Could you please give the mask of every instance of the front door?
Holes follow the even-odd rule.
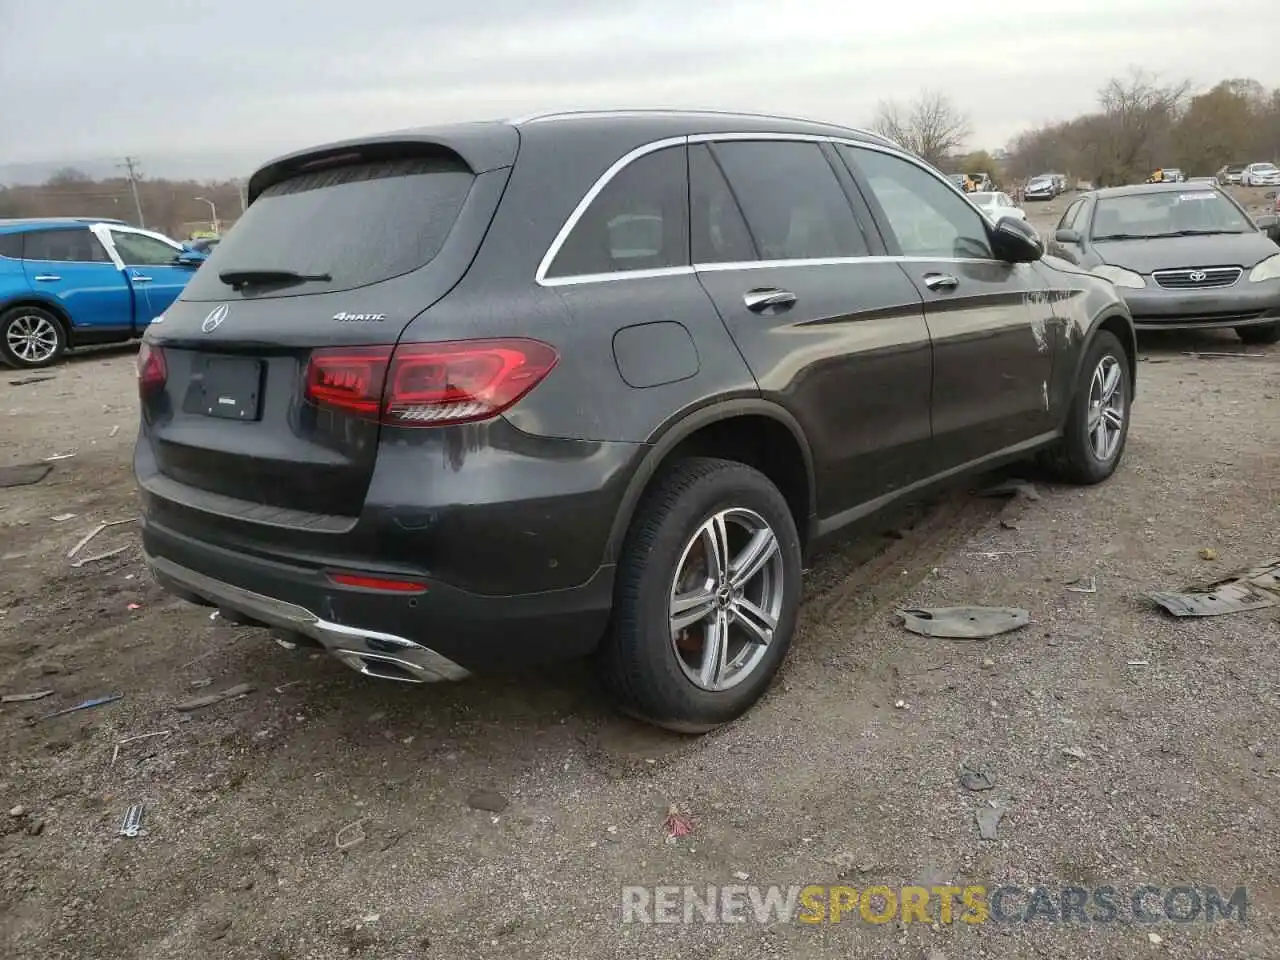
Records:
[[[28,284],[34,292],[55,298],[78,332],[109,337],[114,334],[127,334],[133,320],[133,303],[130,285],[107,251],[86,225],[68,225],[24,233],[23,266]],[[81,339],[78,333],[72,340]]]
[[[195,267],[178,265],[175,261],[182,251],[181,247],[146,233],[112,227],[109,232],[112,244],[124,265],[130,281],[138,295],[137,331],[141,332],[157,316],[161,315],[177,298],[190,280]]]
[[[831,149],[812,142],[743,139],[690,145],[692,254],[695,270],[766,397],[786,406],[802,425],[812,445],[817,477],[817,513],[826,528],[853,519],[877,500],[926,475],[929,469],[930,343],[919,294],[894,262],[886,260],[874,228],[865,231],[855,210],[870,218]]]
[[[981,215],[941,179],[916,161],[874,148],[843,146],[839,150],[853,170],[901,257],[901,268],[925,300],[925,313],[934,349],[932,419],[936,472],[945,472],[1045,437],[1056,428],[1048,404],[1053,362],[1052,334],[1045,305],[1047,286],[1030,264],[1012,264],[994,259],[987,226]]]

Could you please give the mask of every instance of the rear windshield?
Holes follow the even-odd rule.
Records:
[[[393,278],[426,265],[438,254],[457,218],[475,177],[458,158],[448,157],[419,157],[349,165],[295,176],[265,189],[213,250],[186,288],[184,300],[223,300],[233,292],[218,276],[224,270],[286,270],[309,275],[328,274],[333,280],[294,285],[272,291],[255,291],[255,296],[287,296],[347,290]]]
[[[1254,230],[1252,223],[1240,210],[1216,189],[1189,189],[1184,191],[1165,191],[1108,198],[1098,201],[1092,227],[1092,236],[1094,240],[1142,238],[1179,235],[1184,232],[1201,233],[1248,233]]]

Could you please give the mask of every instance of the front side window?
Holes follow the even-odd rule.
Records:
[[[842,145],[839,149],[850,165],[860,172],[879,202],[904,256],[953,259],[991,259],[993,255],[983,218],[972,206],[959,197],[940,179],[916,164],[897,156],[870,149]]]
[[[179,249],[153,237],[124,231],[112,230],[111,234],[113,243],[123,262],[130,266],[171,265],[180,253]]]
[[[66,262],[111,263],[110,259],[105,249],[87,227],[71,227],[73,228],[32,231],[25,234],[23,257],[28,260]]]
[[[763,141],[733,141],[716,143],[712,149],[739,203],[762,260],[844,258],[868,256],[870,249],[838,180],[819,145],[809,142]]]
[[[1077,200],[1068,207],[1058,224],[1058,229],[1073,229],[1073,224],[1083,208],[1085,200]]]
[[[689,266],[688,173],[684,146],[664,148],[637,158],[615,175],[595,197],[574,226],[545,275],[549,278],[562,278]]]

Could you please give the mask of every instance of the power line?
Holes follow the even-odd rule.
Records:
[[[137,185],[137,181],[140,174],[140,169],[136,169],[139,165],[138,159],[127,155],[121,163],[115,165],[126,170],[136,209],[139,226],[145,228],[145,221]]]

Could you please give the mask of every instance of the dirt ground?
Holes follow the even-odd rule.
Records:
[[[0,491],[0,694],[53,690],[44,700],[0,706],[0,956],[19,958],[374,958],[1085,957],[1280,958],[1280,614],[1273,610],[1178,622],[1143,598],[1280,554],[1280,348],[1249,348],[1260,357],[1210,358],[1185,352],[1247,352],[1230,334],[1145,338],[1126,463],[1109,483],[1085,491],[1037,482],[1040,500],[999,501],[959,492],[917,510],[892,535],[864,537],[818,558],[809,572],[800,633],[777,685],[748,717],[704,738],[673,737],[617,717],[579,665],[423,688],[370,681],[305,648],[284,650],[262,632],[231,626],[163,594],[144,573],[131,523],[108,528],[83,552],[126,551],[73,569],[66,554],[95,524],[136,514],[129,464],[135,426],[132,347],[76,358],[37,384],[0,383],[1,464],[71,453],[39,484]],[[1112,886],[1248,886],[1246,923],[865,923],[623,924],[622,885],[742,884],[757,884]],[[904,632],[891,613],[905,604],[1007,604],[1030,609],[1032,626],[982,643],[929,639]],[[255,688],[247,696],[184,714],[177,704],[243,682]],[[995,803],[1007,809],[995,840],[980,839],[974,813]],[[693,819],[693,832],[671,842],[661,827],[671,803]],[[119,837],[120,820],[133,802],[146,804],[141,836]],[[962,763],[990,775],[994,789],[970,792],[959,781]],[[113,693],[119,701],[36,723],[44,714]],[[472,809],[474,791],[495,791],[509,804],[498,812]],[[1095,578],[1096,594],[1067,590],[1078,577]]]

